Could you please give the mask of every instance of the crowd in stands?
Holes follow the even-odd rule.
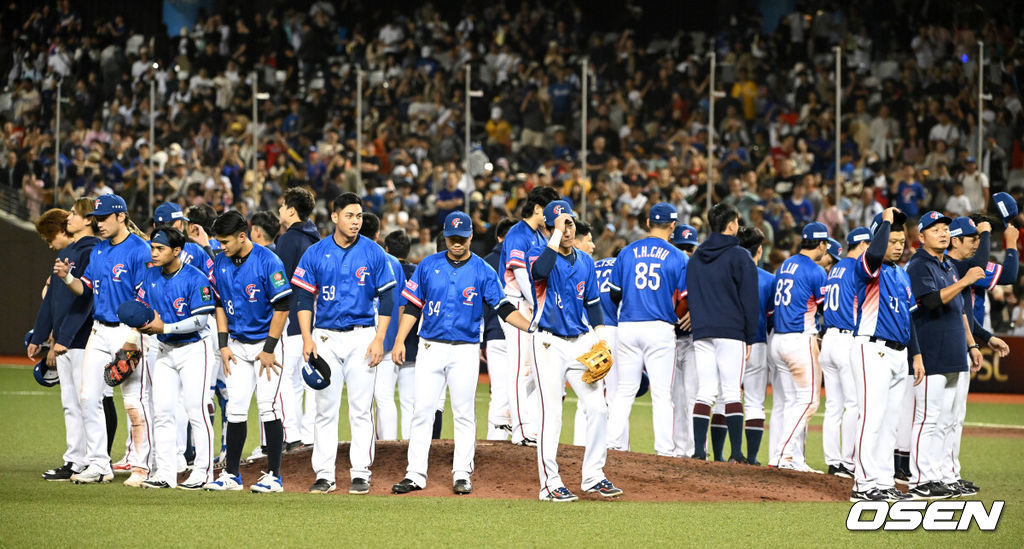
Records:
[[[449,18],[429,3],[405,14],[365,12],[323,0],[301,10],[287,3],[265,14],[238,6],[202,15],[193,27],[145,36],[119,18],[84,21],[71,0],[11,6],[0,14],[0,122],[0,188],[17,203],[16,213],[31,219],[52,204],[67,207],[78,197],[114,192],[126,198],[135,220],[144,226],[154,204],[167,200],[251,214],[276,210],[284,189],[307,185],[318,198],[315,220],[324,234],[331,229],[326,203],[340,192],[355,191],[381,219],[383,234],[400,228],[412,235],[418,256],[431,252],[439,223],[453,209],[468,208],[475,223],[474,251],[486,253],[494,244],[492,228],[516,209],[533,186],[554,186],[592,223],[599,258],[643,234],[648,207],[667,200],[700,229],[710,172],[712,200],[730,202],[767,235],[764,264],[772,269],[797,249],[801,227],[812,219],[826,223],[837,239],[892,203],[913,217],[932,209],[957,215],[986,210],[990,194],[1004,189],[1024,198],[1024,189],[1010,187],[1012,170],[1019,167],[1024,123],[1024,28],[1019,7],[995,14],[977,7],[874,1],[842,10],[833,2],[807,1],[782,18],[769,34],[755,8],[736,14],[713,37],[684,31],[672,36],[649,35],[625,21],[614,32],[588,28],[584,3],[493,2]],[[717,55],[714,149],[708,170],[709,43]],[[843,48],[841,133],[835,136],[834,45]],[[465,66],[471,66],[472,88],[483,93],[472,101],[470,156],[465,158]],[[985,42],[983,128],[978,148],[977,41]],[[581,59],[590,66],[588,118],[582,121]],[[362,149],[357,152],[356,93],[358,72],[362,72]],[[62,94],[59,156],[54,155],[57,86]],[[261,94],[253,147],[253,79]],[[585,127],[588,145],[584,160],[580,136]]]

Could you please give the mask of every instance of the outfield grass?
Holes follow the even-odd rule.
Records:
[[[936,546],[949,544],[994,547],[1019,546],[1024,536],[1024,439],[970,437],[964,441],[962,456],[966,476],[983,486],[984,502],[1000,499],[1007,501],[997,532],[907,533],[850,533],[844,527],[850,504],[744,503],[636,503],[626,500],[555,505],[535,501],[471,500],[453,497],[404,499],[378,496],[312,496],[301,494],[198,493],[132,490],[119,485],[79,486],[41,481],[39,473],[58,464],[64,443],[58,390],[38,387],[25,367],[0,367],[0,412],[5,418],[0,433],[0,547],[53,546],[197,546],[203,544],[250,546],[282,545],[385,546],[592,546],[597,545],[751,547],[771,546],[808,547]],[[1024,423],[1024,405],[969,404],[968,421],[1013,425]],[[644,396],[633,409],[631,437],[634,451],[651,452],[650,399]],[[819,431],[808,434],[808,459],[812,466],[823,466]],[[567,398],[563,442],[570,441],[574,398]],[[487,388],[483,385],[478,393],[478,419],[486,416]],[[252,419],[246,452],[258,443],[257,425]],[[123,453],[123,416],[114,450],[115,460]],[[450,413],[443,432],[451,437]],[[347,424],[342,422],[341,437],[347,439]]]

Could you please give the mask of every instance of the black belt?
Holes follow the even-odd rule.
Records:
[[[104,326],[109,327],[116,327],[120,326],[120,323],[114,322],[108,322],[101,320],[97,319],[93,319],[96,320],[94,321]]]
[[[826,330],[826,332],[829,331],[833,330],[841,334],[853,334],[855,330],[850,330],[842,329],[831,327]]]
[[[870,336],[868,338],[870,342],[880,343],[887,347],[894,349],[898,351],[902,351],[907,348],[905,345],[881,338]]]
[[[469,345],[478,344],[478,342],[470,342],[449,340],[429,339],[424,338],[423,341],[433,343],[445,344],[454,345]]]
[[[355,325],[342,328],[319,328],[321,329],[334,332],[349,332],[353,331],[357,329],[374,327],[373,326],[361,325]]]

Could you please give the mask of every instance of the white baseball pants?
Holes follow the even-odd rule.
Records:
[[[692,336],[688,335],[676,338],[676,364],[674,384],[681,389],[681,397],[683,405],[682,414],[677,408],[675,416],[675,425],[673,430],[675,446],[674,455],[678,457],[690,457],[695,453],[692,418],[693,408],[696,402],[699,380]]]
[[[377,440],[398,440],[398,409],[395,403],[395,389],[398,368],[393,361],[390,355],[390,350],[386,350],[382,361],[375,367],[376,373],[374,387],[374,399],[376,415],[375,428]]]
[[[213,480],[213,430],[207,407],[208,381],[211,365],[208,346],[203,340],[181,346],[174,346],[155,342],[156,358],[152,364],[154,419],[155,462],[156,466],[155,479],[164,481],[173,487],[177,485],[176,413],[179,401],[184,401],[186,413],[190,424],[196,453],[193,470],[188,482],[209,482]]]
[[[314,446],[312,454],[312,466],[318,479],[325,479],[334,482],[338,442],[338,425],[341,399],[343,387],[347,387],[351,441],[350,448],[351,478],[370,479],[370,467],[373,461],[375,446],[373,420],[371,410],[373,398],[376,370],[369,365],[365,356],[368,348],[376,333],[375,327],[364,327],[345,332],[317,329],[312,330],[318,355],[327,361],[332,371],[331,384],[316,393],[316,416],[314,430]]]
[[[426,487],[429,451],[435,414],[439,398],[443,398],[446,384],[451,398],[454,432],[453,481],[468,480],[473,471],[476,439],[475,398],[479,374],[479,346],[475,344],[452,344],[420,339],[415,372],[415,391],[414,408],[408,452],[408,466],[406,476],[420,487]]]
[[[84,353],[84,349],[69,349],[66,353],[56,356],[56,366],[60,383],[61,400],[64,417],[66,436],[66,450],[63,457],[63,462],[72,464],[74,471],[80,471],[85,469],[89,463],[87,459],[87,438],[84,420],[84,412],[82,402],[79,397],[82,385],[82,360]]]
[[[825,389],[826,400],[822,432],[825,461],[828,466],[842,466],[852,471],[854,467],[853,459],[854,441],[858,416],[856,405],[856,394],[852,368],[850,364],[850,354],[853,338],[852,333],[843,333],[835,328],[829,328],[822,341],[819,358]]]
[[[617,326],[604,325],[595,330],[598,338],[605,341],[611,350],[613,359],[613,365],[603,379],[605,386],[605,400],[609,408],[609,414],[611,409],[618,378],[619,359],[617,349]],[[586,446],[586,436],[587,422],[584,406],[577,400],[574,418],[573,439],[573,446]],[[628,437],[626,442],[628,447]],[[613,444],[609,444],[610,449]]]
[[[285,442],[295,442],[312,440],[312,431],[305,431],[303,423],[304,415],[303,397],[307,394],[305,385],[301,373],[304,363],[302,352],[303,343],[301,334],[282,337],[280,341],[283,356],[281,377],[282,381],[277,404],[281,414]],[[311,394],[306,401],[306,406],[309,410],[308,415],[314,416],[313,407],[313,398]]]
[[[604,395],[603,379],[591,384],[582,381],[582,375],[586,368],[576,358],[588,351],[597,341],[597,335],[591,332],[572,339],[565,339],[543,331],[537,331],[532,339],[533,368],[540,400],[540,435],[538,441],[538,468],[541,486],[539,496],[543,499],[556,489],[564,486],[558,471],[557,456],[562,424],[562,391],[567,381],[576,394],[579,404],[584,407],[587,420],[587,441],[583,459],[581,489],[588,489],[605,478],[603,470],[607,453],[607,424],[608,410]]]
[[[525,438],[535,438],[537,434],[537,416],[539,405],[535,381],[531,379],[530,352],[532,334],[522,331],[498,318],[505,336],[508,369],[507,373],[512,433],[511,442],[518,444]],[[526,318],[531,318],[532,312],[527,301],[521,298],[509,297],[509,299]]]
[[[486,341],[486,363],[490,382],[489,393],[487,440],[508,440],[508,434],[501,426],[510,424],[508,360],[506,343],[504,339],[495,339]]]
[[[952,480],[952,470],[943,471],[943,465],[949,462],[946,440],[951,436],[956,419],[955,406],[959,373],[926,375],[921,383],[915,387],[915,400],[910,462],[910,476],[909,483],[911,488],[931,482],[942,482],[946,477]]]
[[[675,455],[675,441],[673,432],[676,421],[676,409],[683,406],[683,390],[674,384],[676,363],[675,356],[675,334],[673,325],[664,321],[622,322],[617,327],[618,349],[616,360],[619,366],[617,385],[609,413],[608,428],[610,445],[622,449],[628,448],[629,415],[641,380],[644,365],[649,375],[655,452],[659,455],[668,456]]]
[[[767,364],[769,372],[769,380],[771,384],[773,400],[769,425],[769,465],[777,463],[782,450],[785,401],[785,392],[781,377],[781,370],[786,368],[778,363],[770,350],[774,347],[775,333],[768,335],[767,346]]]
[[[744,420],[766,419],[764,405],[769,375],[767,363],[767,343],[753,343],[743,374],[742,385],[744,393]],[[752,461],[757,456],[748,456]]]
[[[774,465],[779,466],[789,463],[798,468],[806,467],[805,452],[806,433],[809,420],[817,410],[820,396],[821,374],[818,358],[819,351],[816,338],[813,334],[799,333],[785,333],[774,336],[772,351],[776,361],[780,365],[780,379],[786,393],[786,404],[783,410],[783,438],[779,458]]]
[[[724,403],[741,402],[741,382],[745,364],[746,344],[742,341],[723,338],[704,338],[693,341],[695,361],[697,366],[698,382],[696,402],[712,407],[720,397]]]
[[[415,362],[409,361],[405,361],[397,370],[397,382],[399,398],[400,414],[401,436],[403,440],[408,440],[411,435],[411,423],[414,412],[415,392]]]
[[[850,362],[853,370],[859,417],[858,422],[854,457],[855,465],[854,470],[855,476],[854,491],[865,491],[873,489],[885,490],[894,487],[893,472],[893,451],[895,444],[895,425],[885,419],[897,413],[901,405],[905,389],[907,365],[907,350],[898,351],[878,342],[872,342],[865,336],[856,336],[852,345]]]
[[[948,455],[949,459],[942,469],[943,482],[949,483],[960,480],[961,467],[959,456],[963,426],[965,421],[970,381],[970,371],[960,372],[957,381],[957,389],[954,404],[954,423],[951,431],[947,436],[944,455]]]

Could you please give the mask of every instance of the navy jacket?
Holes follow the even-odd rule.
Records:
[[[406,356],[405,361],[409,363],[415,362],[418,350],[418,343],[419,339],[418,334],[420,320],[418,319],[411,329],[405,341]],[[405,273],[406,281],[411,278],[416,269],[416,265],[400,259],[400,263]],[[396,322],[396,319],[392,319],[392,322]]]
[[[485,348],[487,341],[494,340],[504,339],[504,333],[499,323],[497,314],[492,307],[484,307],[484,324],[483,341],[481,346]],[[487,256],[483,257],[485,262],[497,271],[499,270],[500,257],[502,248],[499,242]]]
[[[749,253],[738,245],[736,237],[713,232],[695,251],[687,266],[686,278],[691,322],[694,340],[706,338],[722,338],[739,340],[751,344],[756,341],[760,307],[757,271]]]
[[[282,234],[276,239],[274,251],[281,260],[284,266],[286,275],[290,281],[299,262],[306,249],[320,240],[320,235],[312,221],[307,220],[301,223],[294,223]],[[293,336],[301,333],[297,317],[297,308],[294,302],[299,291],[293,291],[290,304],[289,320],[286,335]]]
[[[911,288],[918,305],[911,315],[916,331],[926,375],[963,372],[968,370],[966,335],[963,323],[964,306],[962,294],[958,294],[950,302],[929,310],[923,304],[927,304],[926,296],[956,283],[959,278],[956,268],[946,255],[941,262],[923,249],[919,249],[907,264],[906,269],[911,281]]]
[[[76,296],[56,275],[52,274],[47,292],[37,316],[31,343],[38,344],[45,342],[52,332],[54,342],[71,349],[84,349],[92,327],[92,292],[86,292],[81,296]],[[101,240],[97,237],[87,236],[69,245],[58,253],[59,258],[70,263],[72,276],[80,277],[88,264],[92,248]]]

